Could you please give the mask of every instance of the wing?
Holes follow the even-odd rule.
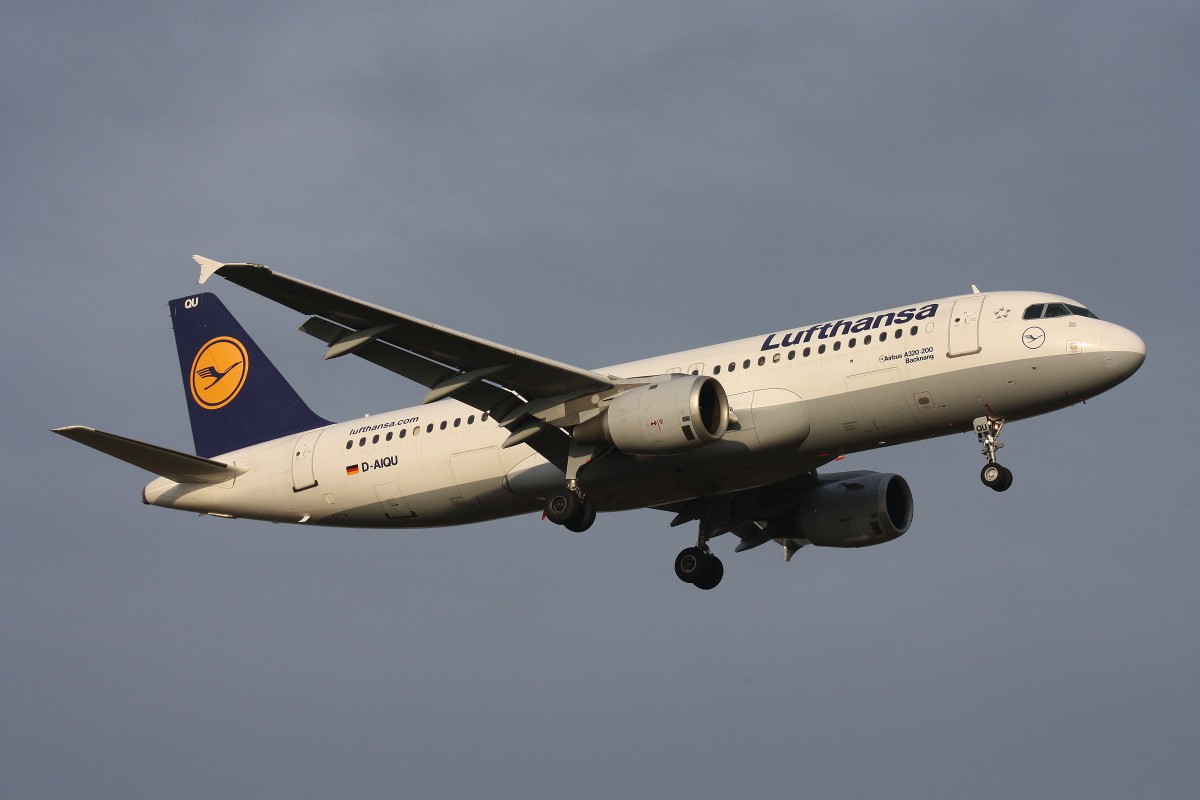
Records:
[[[354,354],[430,388],[422,403],[452,397],[489,414],[512,433],[504,446],[525,442],[555,464],[564,467],[570,442],[562,427],[578,423],[596,408],[595,398],[609,396],[640,381],[628,382],[520,351],[328,290],[256,264],[226,264],[199,256],[192,257],[201,265],[201,284],[214,274],[310,317],[300,329],[329,345],[325,358]]]

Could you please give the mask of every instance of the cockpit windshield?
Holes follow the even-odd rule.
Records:
[[[1065,303],[1057,302],[1037,304],[1030,306],[1025,310],[1023,317],[1025,320],[1069,316],[1081,316],[1096,319],[1100,318],[1086,307]]]

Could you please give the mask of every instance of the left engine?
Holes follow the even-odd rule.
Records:
[[[720,382],[710,376],[688,376],[666,379],[658,383],[627,390],[613,398],[600,414],[574,427],[573,438],[577,444],[614,446],[622,452],[632,455],[660,455],[681,453],[696,449],[721,439],[728,428],[730,412],[728,398]]]

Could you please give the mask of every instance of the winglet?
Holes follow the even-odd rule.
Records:
[[[225,264],[199,255],[193,255],[193,259],[200,267],[199,283],[203,284]]]

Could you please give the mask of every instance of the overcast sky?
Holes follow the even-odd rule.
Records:
[[[1200,296],[1200,10],[1193,2],[977,3],[258,3],[16,2],[0,7],[0,246],[5,291],[0,566],[0,796],[19,798],[638,797],[1193,798],[1200,783],[1200,506],[1196,478],[1196,306]],[[858,551],[804,550],[788,565],[773,545],[734,556],[728,536],[713,542],[727,569],[720,588],[703,594],[675,579],[671,560],[695,535],[657,511],[608,514],[579,536],[530,517],[429,532],[364,532],[217,520],[142,506],[144,473],[48,433],[55,425],[87,424],[180,449],[191,447],[166,301],[196,291],[191,254],[268,264],[290,274],[557,360],[593,367],[969,290],[1034,289],[1066,294],[1142,335],[1150,357],[1131,381],[1085,405],[1006,427],[1004,458],[1016,481],[1005,495],[984,489],[975,437],[966,434],[847,458],[844,467],[901,472],[913,486],[917,520],[900,541]],[[321,344],[295,331],[302,317],[219,280],[210,284],[319,414],[339,420],[417,403],[425,390],[352,358],[323,364]]]

